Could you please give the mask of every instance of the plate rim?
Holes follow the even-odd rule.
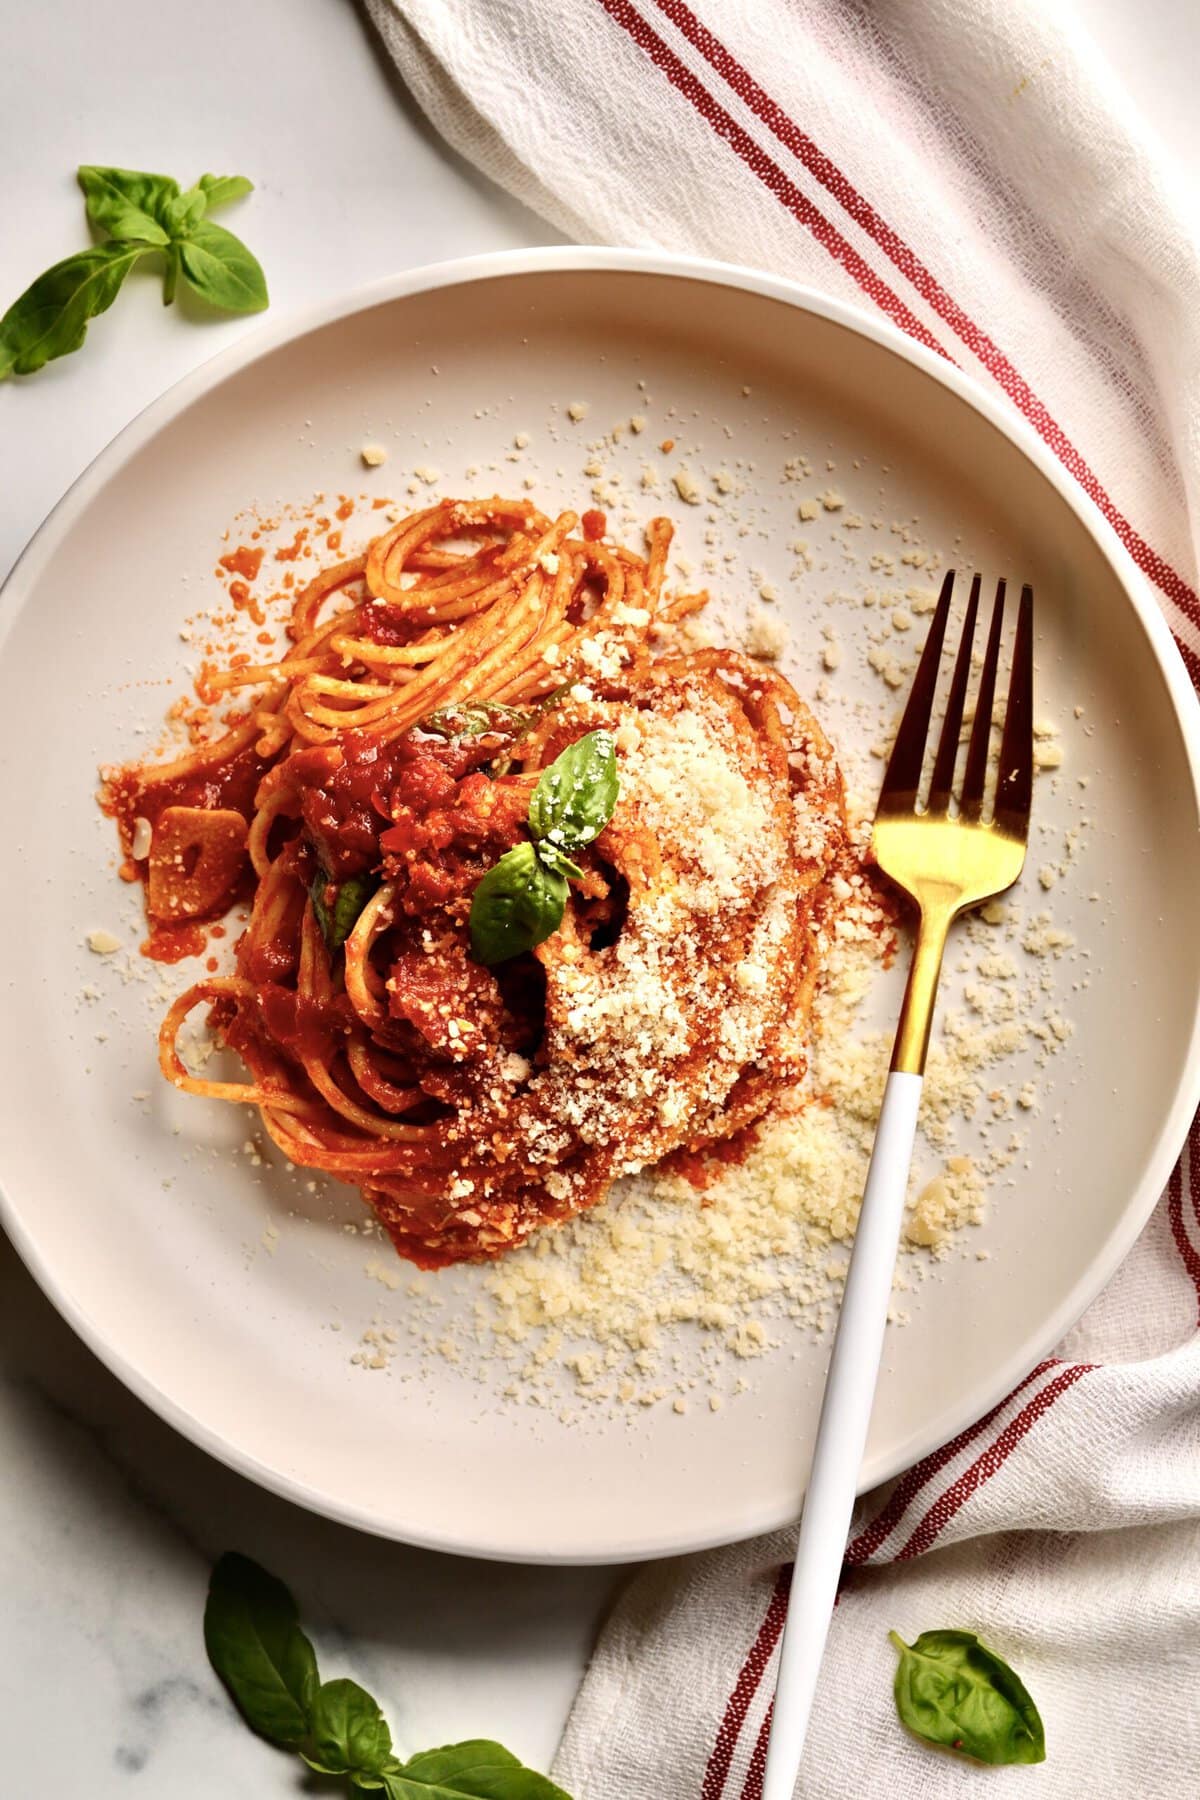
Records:
[[[364,283],[340,295],[289,310],[276,321],[256,327],[182,376],[133,416],[73,481],[31,537],[0,589],[0,655],[29,591],[82,510],[109,477],[205,391],[295,339],[370,308],[448,287],[537,274],[611,272],[699,281],[775,300],[848,329],[898,356],[957,396],[1006,438],[1066,503],[1105,560],[1144,631],[1164,681],[1183,743],[1195,804],[1200,811],[1200,702],[1160,607],[1113,528],[1031,427],[971,375],[859,305],[752,267],[659,250],[567,244],[490,252],[423,265]],[[629,1543],[600,1551],[551,1551],[494,1534],[482,1542],[404,1528],[272,1467],[195,1416],[113,1345],[82,1303],[62,1287],[23,1224],[4,1184],[0,1180],[0,1220],[24,1265],[53,1306],[108,1371],[179,1434],[237,1473],[296,1505],[371,1535],[436,1551],[493,1560],[564,1566],[611,1565],[714,1549],[790,1525],[800,1509],[748,1508],[734,1531]],[[1196,986],[1188,1049],[1143,1175],[1105,1249],[1026,1343],[996,1370],[987,1390],[936,1416],[892,1450],[863,1464],[857,1492],[877,1487],[973,1423],[1004,1398],[1060,1340],[1110,1280],[1145,1226],[1168,1180],[1200,1102],[1200,985]]]

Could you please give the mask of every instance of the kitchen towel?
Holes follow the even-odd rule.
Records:
[[[454,148],[573,239],[661,247],[765,268],[874,310],[972,374],[1026,419],[1087,495],[1164,612],[1192,678],[1200,684],[1200,620],[1193,513],[1200,495],[1200,241],[1193,195],[1088,38],[1086,11],[1053,0],[502,0],[366,0],[384,41],[418,103]],[[798,1794],[810,1800],[1032,1792],[1064,1800],[1185,1800],[1200,1788],[1200,1134],[1195,1129],[1154,1218],[1115,1279],[1057,1352],[992,1413],[859,1506]],[[606,1626],[565,1735],[555,1774],[576,1800],[757,1800],[790,1543],[789,1533],[651,1569],[634,1581]],[[905,1636],[947,1625],[974,1627],[1017,1665],[1044,1711],[1050,1752],[1045,1767],[982,1772],[925,1749],[904,1735],[892,1711],[890,1627]]]

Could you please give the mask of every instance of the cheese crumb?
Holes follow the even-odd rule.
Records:
[[[580,401],[574,401],[567,406],[568,417],[575,422],[580,422],[587,416],[589,408],[587,403]]]
[[[673,482],[680,499],[690,505],[699,505],[702,499],[701,489],[690,471],[685,466],[674,473]]]
[[[382,465],[387,459],[387,449],[379,444],[372,443],[363,445],[360,451],[361,462],[366,466],[373,467]]]
[[[746,648],[751,655],[772,660],[779,659],[788,647],[789,635],[787,625],[779,615],[760,607],[749,622],[745,635]]]
[[[90,931],[87,935],[87,943],[90,950],[97,955],[110,955],[121,948],[121,940],[110,931],[103,928],[97,928]]]

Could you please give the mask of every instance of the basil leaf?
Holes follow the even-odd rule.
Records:
[[[318,1686],[316,1659],[311,1643],[300,1629],[295,1601],[286,1587],[251,1560],[234,1552],[221,1556],[212,1573],[204,1618],[205,1645],[211,1662],[251,1728],[279,1746],[296,1749],[306,1740],[310,1725],[310,1711]]]
[[[610,732],[600,730],[591,732],[566,749],[542,772],[529,807],[529,828],[535,838],[548,840],[561,848],[572,849],[591,843],[609,822],[616,803],[619,786],[614,744]]]
[[[332,883],[331,879],[322,869],[310,885],[310,896],[316,918],[331,953],[336,952],[345,942],[363,909],[379,885],[377,877],[369,875],[352,876],[337,884],[332,908],[327,904],[325,896]]]
[[[310,1735],[302,1755],[312,1768],[324,1773],[360,1773],[374,1778],[393,1762],[390,1731],[378,1704],[360,1685],[349,1679],[337,1679],[322,1684],[313,1699],[310,1710]]]
[[[559,872],[569,879],[580,880],[584,879],[584,871],[557,846],[547,839],[535,841],[534,849],[538,859],[546,869]]]
[[[205,195],[209,209],[230,203],[253,191],[253,184],[246,178],[239,176],[217,176],[207,173],[201,176],[198,186]]]
[[[111,306],[130,267],[153,247],[145,243],[123,244],[111,243],[88,249],[58,263],[35,280],[0,319],[0,381],[12,374],[31,374],[48,362],[78,349],[84,341],[88,322]]]
[[[943,1630],[922,1633],[910,1647],[893,1631],[888,1636],[901,1655],[893,1687],[901,1721],[920,1737],[989,1764],[1033,1764],[1045,1760],[1044,1728],[1035,1704],[1017,1674],[970,1631]]]
[[[473,1740],[422,1753],[384,1776],[384,1790],[390,1800],[570,1800],[569,1796],[549,1779],[522,1766],[517,1758],[493,1741]]]
[[[250,251],[233,233],[203,218],[180,244],[181,268],[187,282],[211,304],[231,312],[257,312],[270,304],[263,270]]]
[[[470,915],[471,952],[477,962],[491,966],[531,949],[555,932],[562,919],[568,890],[565,876],[541,862],[531,843],[525,842],[506,853],[485,875],[474,890]]]
[[[161,216],[171,238],[176,239],[190,235],[205,214],[207,206],[207,197],[198,185],[169,200],[162,210]]]
[[[482,736],[497,730],[522,731],[528,728],[532,717],[527,713],[499,702],[484,701],[439,709],[420,722],[419,730],[450,739],[454,738]]]
[[[178,183],[162,175],[85,164],[76,171],[84,194],[88,216],[93,225],[117,239],[132,240],[160,247],[168,244],[169,232],[164,228],[163,209],[179,195]]]

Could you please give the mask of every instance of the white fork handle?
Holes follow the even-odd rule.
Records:
[[[919,1074],[890,1072],[879,1120],[828,1373],[801,1522],[780,1662],[761,1800],[792,1800],[839,1578],[864,1450],[881,1356],[923,1079]]]

